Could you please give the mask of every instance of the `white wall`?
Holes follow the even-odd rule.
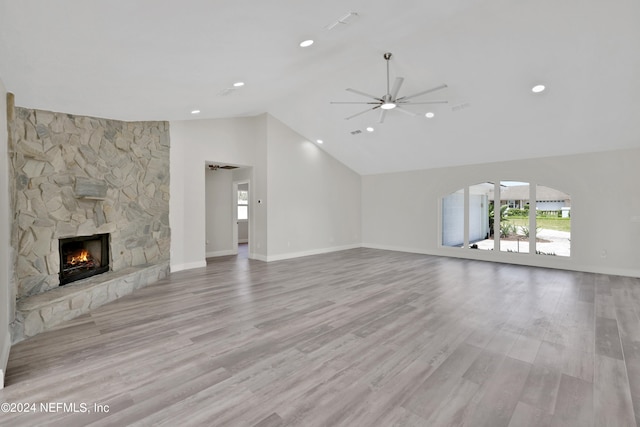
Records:
[[[640,277],[640,192],[637,187],[640,180],[640,149],[627,150],[554,157],[398,173],[363,176],[362,180],[363,246],[449,256],[461,256],[477,259]],[[516,180],[555,188],[571,195],[572,217],[571,258],[508,253],[496,251],[476,251],[457,248],[439,247],[439,198],[466,186],[480,182],[497,182],[501,180]]]
[[[225,170],[211,170],[205,169],[206,235],[206,256],[209,257],[236,254],[238,249],[233,247],[233,206],[232,181],[233,175],[231,171]]]
[[[9,324],[13,319],[13,309],[14,299],[10,290],[11,282],[12,257],[10,247],[10,214],[8,146],[6,90],[0,78],[0,390],[4,385],[4,376],[9,354],[11,342]]]
[[[250,193],[249,250],[250,257],[268,261],[359,246],[361,233],[360,176],[342,164],[271,116],[265,114],[255,117],[171,122],[171,183],[172,271],[205,266],[205,160],[238,165],[252,166]]]
[[[248,222],[245,220],[238,220],[237,228],[238,236],[238,243],[248,243],[249,238],[248,227]]]
[[[268,224],[269,247],[268,260],[274,260],[356,247],[360,247],[361,231],[361,179],[359,175],[272,116],[268,116],[268,187],[269,191]]]
[[[206,266],[205,256],[206,250],[205,239],[205,164],[207,160],[229,164],[253,166],[255,184],[251,186],[254,199],[265,199],[260,208],[256,208],[250,225],[253,229],[249,250],[251,256],[265,259],[267,254],[266,225],[266,114],[254,117],[245,118],[175,121],[170,123],[171,149],[171,185],[170,220],[172,232],[171,247],[171,267],[173,271]]]
[[[232,170],[233,177],[233,181],[251,181],[252,177],[252,168],[248,167],[243,167],[236,169]]]
[[[465,238],[465,209],[464,190],[449,194],[442,199],[442,216],[443,220],[442,227],[442,244],[446,246],[463,246]]]

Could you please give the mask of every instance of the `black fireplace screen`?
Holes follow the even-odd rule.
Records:
[[[64,285],[79,280],[109,271],[109,234],[97,234],[97,235],[68,238],[59,240],[60,268],[60,285]]]

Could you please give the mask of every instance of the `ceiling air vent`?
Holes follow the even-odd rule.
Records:
[[[235,91],[235,88],[224,88],[216,95],[221,96],[226,96],[230,94]]]
[[[452,112],[456,112],[470,107],[470,104],[466,102],[451,107]]]
[[[335,21],[325,26],[324,28],[328,30],[332,30],[342,24],[343,25],[348,25],[350,22],[352,18],[358,17],[358,13],[356,12],[351,11],[342,16]]]
[[[362,131],[360,130],[356,130],[349,132],[353,135],[356,135],[362,133]]]

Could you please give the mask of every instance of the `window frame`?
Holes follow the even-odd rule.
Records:
[[[440,196],[438,202],[438,247],[445,250],[454,250],[458,253],[457,249],[479,249],[470,243],[470,188],[481,184],[494,184],[494,206],[496,197],[500,201],[501,183],[508,182],[518,182],[529,185],[529,209],[528,224],[529,230],[537,230],[538,219],[537,214],[537,203],[542,202],[537,200],[538,187],[545,187],[563,193],[569,197],[563,201],[570,207],[573,205],[570,194],[556,188],[547,186],[533,181],[512,181],[506,180],[488,181],[467,185],[449,192]],[[464,193],[464,213],[463,234],[464,242],[462,246],[446,244],[445,228],[444,207],[446,198],[457,193]],[[537,248],[537,232],[529,233],[528,242],[528,252],[501,251],[500,224],[500,215],[496,215],[493,223],[494,232],[491,239],[493,243],[493,249],[480,251],[483,253],[492,252],[504,254],[516,253],[520,256],[552,256],[562,259],[570,259],[572,255],[570,242],[567,254],[560,254],[564,251],[561,246],[559,252],[545,253]],[[568,240],[571,241],[571,226],[569,222],[569,236]],[[512,200],[507,200],[507,205],[509,206]],[[557,230],[555,227],[549,230]],[[516,204],[521,202],[515,200]],[[560,242],[564,238],[560,237]]]
[[[236,217],[237,221],[242,222],[247,222],[249,219],[249,209],[248,190],[242,190],[238,189],[237,191],[236,198]],[[241,218],[240,215],[240,208],[242,207],[246,207],[246,218]],[[245,202],[241,201],[239,196],[241,192],[247,193],[247,198]]]

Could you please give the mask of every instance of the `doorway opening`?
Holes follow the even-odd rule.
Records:
[[[248,259],[252,253],[251,248],[250,236],[254,223],[251,213],[251,205],[250,188],[253,171],[251,166],[229,165],[223,163],[206,161],[205,166],[205,235],[205,251],[207,259],[225,256],[241,256]]]

